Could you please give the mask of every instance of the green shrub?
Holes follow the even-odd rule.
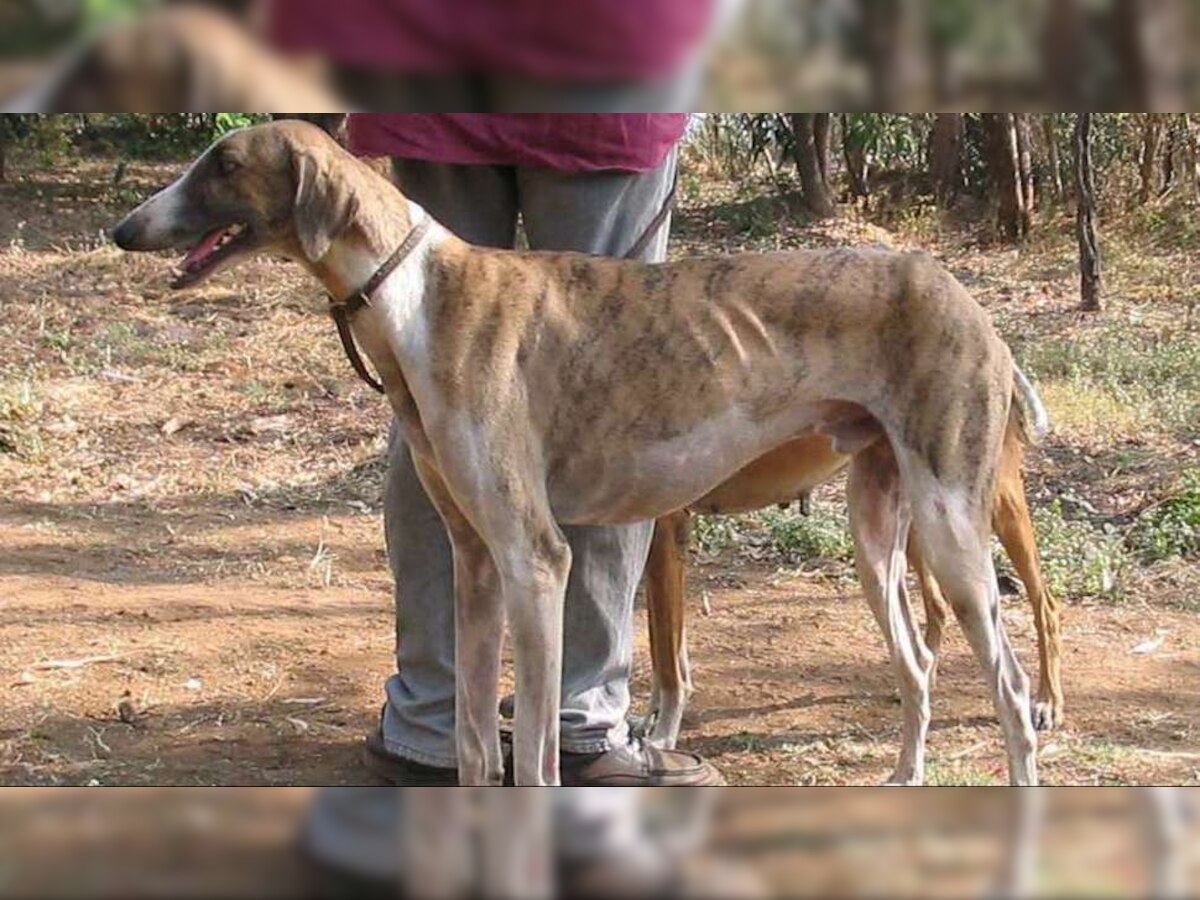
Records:
[[[1129,535],[1129,546],[1144,561],[1150,563],[1173,558],[1194,559],[1200,558],[1200,471],[1193,470],[1184,475],[1180,491],[1163,502],[1146,511],[1136,522]]]
[[[725,551],[736,543],[740,537],[737,527],[737,518],[728,516],[695,515],[692,519],[692,533],[695,544],[703,552],[711,555]]]
[[[784,510],[774,507],[742,516],[716,516],[698,515],[693,518],[693,530],[696,544],[703,553],[714,554],[733,548],[756,548],[792,564],[846,563],[853,561],[853,545],[844,504],[826,502],[816,507],[810,515],[803,515],[795,503]]]
[[[1064,517],[1061,501],[1055,500],[1050,506],[1036,509],[1033,514],[1046,580],[1052,592],[1063,598],[1093,598],[1116,600],[1121,598],[1131,561],[1120,535],[1110,526],[1098,529],[1085,520],[1072,520]]]
[[[776,553],[794,563],[849,562],[853,560],[854,549],[845,508],[842,504],[821,503],[808,515],[803,515],[795,503],[784,510],[772,508],[759,513],[758,517],[770,540],[770,546]]]

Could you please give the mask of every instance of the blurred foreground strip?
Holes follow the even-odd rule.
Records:
[[[387,77],[455,72],[554,79],[571,88],[580,80],[613,83],[612,72],[636,62],[637,71],[695,73],[704,84],[703,108],[711,111],[816,109],[914,111],[941,109],[1118,109],[1160,112],[1183,112],[1200,100],[1200,6],[1191,0],[716,0],[641,0],[635,3],[527,0],[506,5],[489,0],[349,0],[338,3],[285,0],[188,0],[159,4],[152,0],[3,0],[0,4],[0,107],[13,102],[15,87],[36,84],[37,103],[23,102],[10,111],[167,112],[259,111],[328,112],[334,108],[282,69],[264,47],[272,37],[304,55],[306,65],[368,67]],[[404,91],[381,90],[361,107],[398,112],[413,105]],[[559,111],[586,111],[575,91]],[[541,71],[547,58],[567,67],[554,76]]]
[[[901,791],[881,788],[569,789],[334,788],[316,792],[306,789],[216,789],[12,789],[0,794],[0,897],[305,897],[313,895],[459,897],[483,893],[499,897],[751,897],[1196,896],[1198,853],[1195,788],[1044,789],[1035,791],[954,788]]]

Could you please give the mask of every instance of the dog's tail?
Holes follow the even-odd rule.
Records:
[[[1050,419],[1046,409],[1034,387],[1019,367],[1014,364],[1013,368],[1014,380],[1012,409],[1023,438],[1027,444],[1035,445],[1041,442],[1050,431]]]

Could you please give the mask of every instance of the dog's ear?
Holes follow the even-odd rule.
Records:
[[[352,190],[341,181],[330,176],[327,168],[312,155],[303,153],[296,156],[296,178],[297,186],[294,205],[296,231],[302,250],[309,261],[316,262],[325,256],[334,240],[345,231],[357,211],[358,201]]]

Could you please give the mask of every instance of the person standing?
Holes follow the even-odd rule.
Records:
[[[346,128],[349,150],[365,157],[389,156],[396,183],[406,195],[461,238],[480,246],[514,247],[520,222],[530,248],[625,256],[638,245],[638,257],[651,262],[665,259],[677,149],[688,119],[680,114],[400,114],[351,114]],[[565,610],[561,772],[565,785],[708,785],[722,783],[717,770],[694,754],[648,747],[632,737],[626,720],[630,703],[633,602],[648,552],[653,523],[564,529],[573,557]],[[454,620],[452,556],[444,527],[418,479],[409,450],[394,426],[389,443],[384,515],[388,552],[396,587],[398,672],[387,680],[385,704],[378,730],[368,737],[365,756],[369,769],[392,785],[443,785],[456,783],[454,740]]]

